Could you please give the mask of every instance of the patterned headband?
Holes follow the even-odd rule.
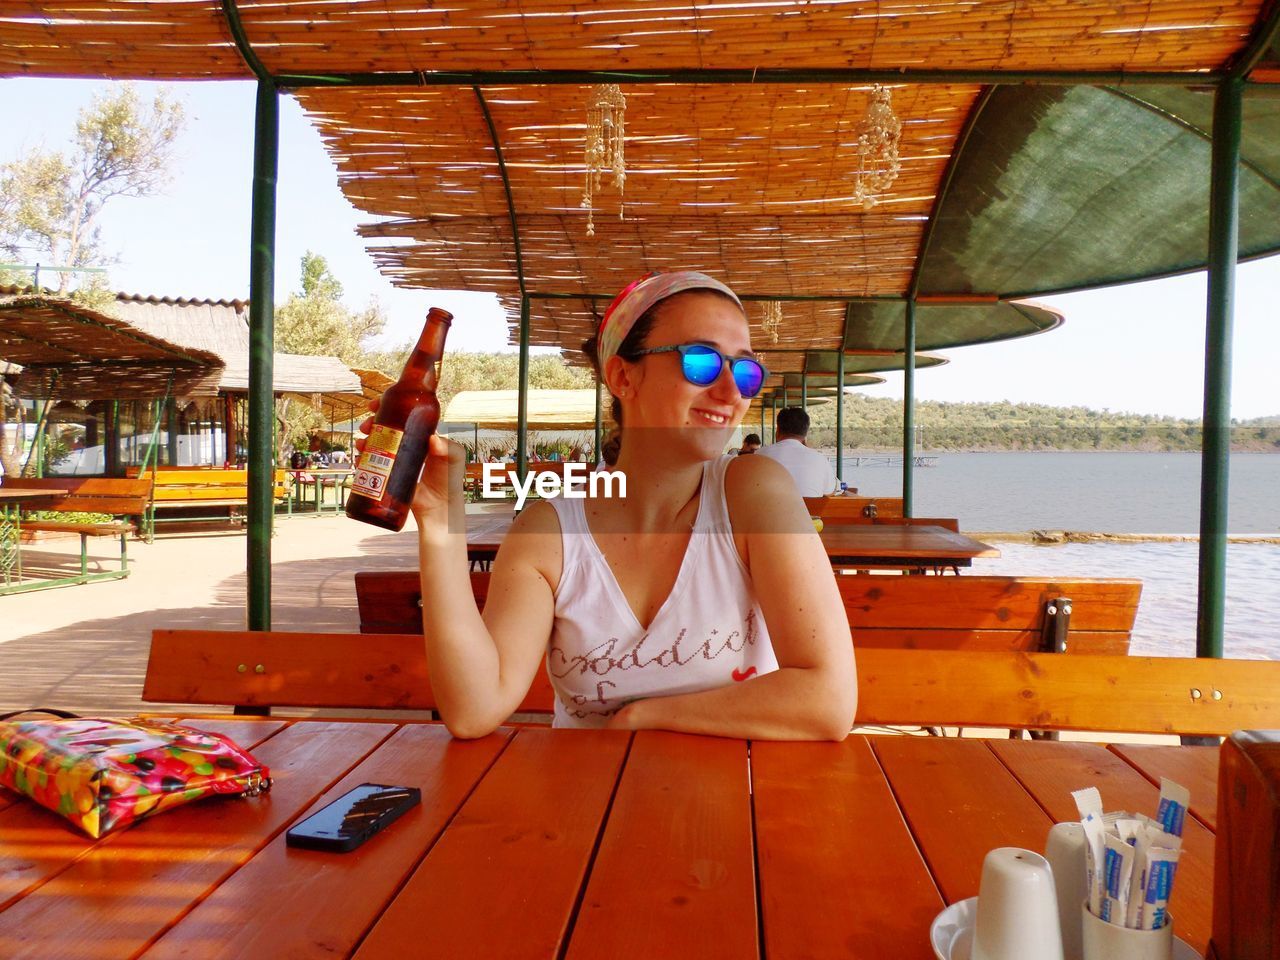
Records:
[[[680,271],[668,273],[651,273],[630,284],[619,293],[605,313],[598,332],[598,356],[602,371],[608,359],[615,355],[639,318],[657,303],[677,293],[692,290],[714,290],[727,295],[741,308],[741,301],[728,286],[705,274],[692,271]]]

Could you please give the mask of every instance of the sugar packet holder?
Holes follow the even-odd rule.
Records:
[[[1100,919],[1127,928],[1149,930],[1160,929],[1167,922],[1169,898],[1181,849],[1181,835],[1189,802],[1189,791],[1172,781],[1162,778],[1160,799],[1156,817],[1121,812],[1103,813],[1101,795],[1095,787],[1073,792],[1085,838],[1086,872],[1089,912]]]

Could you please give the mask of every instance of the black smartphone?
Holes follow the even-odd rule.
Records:
[[[333,852],[350,852],[421,802],[421,792],[419,788],[366,783],[354,788],[287,831],[286,845]]]

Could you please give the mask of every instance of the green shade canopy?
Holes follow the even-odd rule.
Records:
[[[887,371],[898,371],[904,369],[904,356],[901,352],[888,354],[872,354],[846,353],[844,359],[845,383],[852,384],[850,374],[871,373]],[[813,377],[834,377],[838,371],[838,354],[834,351],[811,351],[806,355],[805,372],[809,375],[811,386]],[[918,369],[934,367],[949,363],[948,358],[927,354],[916,354],[914,366]],[[800,383],[802,378],[799,374],[787,373],[787,383]]]
[[[1052,330],[1063,322],[1062,314],[1043,306],[1017,302],[995,301],[974,303],[919,303],[916,308],[916,347],[927,350],[991,342],[1027,336]],[[850,303],[844,345],[846,350],[893,350],[902,348],[906,304],[901,301],[880,300]]]
[[[1077,289],[1172,274],[1205,267],[1207,251],[1213,89],[1131,86],[1121,88],[1005,86],[978,102],[947,188],[941,196],[920,273],[921,295],[987,294],[1014,297]],[[1245,98],[1240,177],[1240,256],[1247,259],[1280,250],[1280,102],[1265,91],[1249,90]],[[972,343],[995,338],[993,331],[975,332]]]

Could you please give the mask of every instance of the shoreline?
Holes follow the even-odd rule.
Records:
[[[1176,542],[1199,543],[1200,537],[1195,534],[1115,533],[1095,531],[1055,530],[1032,530],[1028,531],[988,531],[966,532],[967,536],[986,541],[1029,543],[1047,546],[1053,546],[1071,543],[1140,543],[1155,542],[1172,543]],[[1280,545],[1280,534],[1228,534],[1227,543],[1248,544]]]

